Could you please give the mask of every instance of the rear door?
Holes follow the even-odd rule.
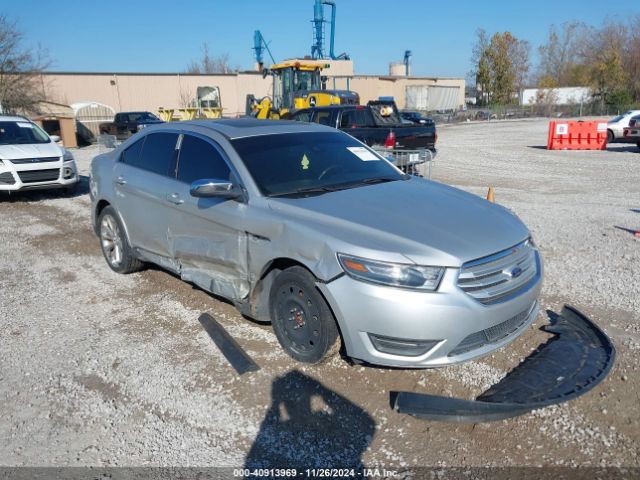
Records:
[[[159,132],[146,135],[126,149],[122,154],[120,160],[115,166],[113,180],[116,193],[116,206],[126,225],[132,246],[147,252],[150,260],[165,264],[160,257],[169,257],[168,232],[168,207],[172,199],[168,194],[176,184],[175,171],[179,134],[170,132]]]
[[[339,128],[344,132],[349,134],[368,145],[374,145],[384,143],[387,132],[382,129],[376,128],[373,117],[369,108],[361,107],[357,107],[353,109],[343,110],[340,119]]]
[[[181,202],[173,204],[169,218],[169,235],[172,255],[178,264],[182,278],[218,295],[234,300],[244,299],[249,291],[247,260],[247,240],[245,220],[246,204],[235,200],[215,198],[199,198],[190,196],[190,186],[195,180],[212,179],[239,183],[222,148],[210,139],[193,134],[184,134],[180,147],[177,166],[177,182],[172,193]]]

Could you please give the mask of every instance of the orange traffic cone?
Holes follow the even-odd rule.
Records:
[[[495,203],[494,192],[494,188],[491,186],[490,186],[486,197],[487,201],[492,202],[490,203]]]

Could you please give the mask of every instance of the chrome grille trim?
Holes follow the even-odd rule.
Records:
[[[538,278],[540,270],[539,260],[536,251],[528,240],[495,254],[465,263],[461,268],[458,278],[457,284],[463,291],[484,305],[489,305],[503,301],[524,289]],[[519,272],[515,276],[513,272]]]
[[[33,164],[51,162],[55,162],[60,160],[60,157],[44,157],[40,158],[36,158],[14,159],[8,159],[13,164]]]

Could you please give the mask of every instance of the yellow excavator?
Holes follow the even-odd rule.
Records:
[[[347,90],[326,90],[326,78],[321,75],[322,70],[330,65],[321,62],[306,60],[289,60],[273,65],[264,71],[262,75],[273,75],[273,89],[272,96],[258,99],[252,94],[247,96],[247,115],[253,116],[260,119],[284,119],[293,111],[304,108],[343,104],[359,104],[360,99],[357,93]]]

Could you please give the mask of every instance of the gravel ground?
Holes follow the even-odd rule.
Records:
[[[511,345],[478,361],[438,370],[410,371],[354,366],[339,357],[322,366],[301,366],[282,353],[270,327],[249,322],[231,306],[154,267],[125,277],[108,269],[90,225],[86,175],[96,147],[74,151],[84,178],[79,194],[69,197],[57,192],[32,192],[2,198],[0,202],[0,317],[5,319],[0,334],[0,466],[266,466],[270,465],[347,467],[361,464],[399,469],[415,466],[550,465],[589,466],[640,466],[640,383],[637,360],[640,350],[640,240],[621,228],[640,229],[640,155],[632,145],[612,145],[607,152],[545,151],[546,121],[527,121],[474,123],[441,127],[434,179],[484,196],[489,185],[495,188],[496,201],[514,210],[530,228],[542,252],[546,270],[541,313],[533,327]],[[546,310],[559,312],[564,302],[577,307],[607,331],[618,348],[618,362],[607,379],[593,391],[573,401],[506,421],[472,425],[427,422],[394,413],[388,406],[388,390],[403,389],[472,398],[507,373],[549,335],[537,329],[548,322]],[[263,369],[238,378],[198,323],[198,315],[206,310],[219,320]]]

